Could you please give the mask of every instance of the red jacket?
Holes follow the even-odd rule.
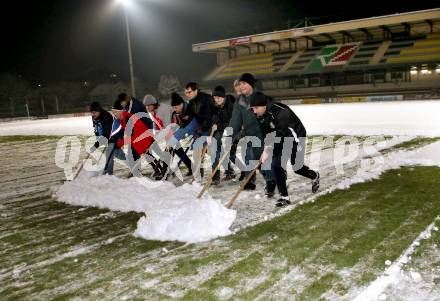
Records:
[[[131,117],[134,121],[133,130],[130,137],[124,137],[119,139],[116,143],[120,148],[125,144],[130,144],[136,152],[140,155],[147,152],[153,141],[152,133],[148,128],[146,124],[138,118],[130,113],[123,110],[123,117],[121,121],[122,130],[126,131],[125,130]]]
[[[153,129],[158,130],[162,130],[163,128],[163,123],[162,119],[158,116],[156,111],[153,111],[152,115],[153,123],[155,128]]]

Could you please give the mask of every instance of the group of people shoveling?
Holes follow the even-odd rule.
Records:
[[[256,79],[249,73],[244,73],[233,84],[236,96],[226,94],[224,86],[216,86],[211,95],[201,91],[195,82],[188,83],[185,88],[185,101],[177,92],[171,94],[171,125],[166,127],[158,113],[159,103],[153,95],[146,95],[142,102],[123,93],[119,95],[112,107],[111,114],[105,110],[95,101],[90,106],[95,134],[98,138],[91,152],[106,141],[104,174],[113,174],[114,157],[124,161],[130,170],[129,176],[140,176],[140,162],[144,157],[154,170],[153,176],[155,180],[165,180],[170,174],[180,172],[179,165],[183,163],[187,170],[184,176],[199,180],[204,176],[202,165],[206,153],[210,149],[212,168],[207,184],[218,185],[223,181],[232,181],[236,176],[231,162],[241,170],[239,178],[241,190],[256,190],[256,170],[260,171],[266,182],[265,193],[268,198],[273,198],[277,187],[280,196],[275,204],[280,207],[290,204],[287,186],[287,163],[290,159],[294,172],[312,180],[312,193],[318,192],[320,180],[319,173],[308,168],[304,163],[306,144],[306,130],[297,115],[286,105],[276,102],[270,97],[255,90]],[[238,160],[236,152],[240,144],[244,160]],[[170,165],[177,154],[179,162],[173,170]],[[183,142],[190,139],[191,143],[187,148],[183,147]],[[224,168],[224,176],[221,180],[220,167]],[[188,155],[188,149],[192,149],[192,161]],[[123,145],[128,145],[127,154],[123,150]],[[159,147],[159,141],[163,142],[166,147]]]

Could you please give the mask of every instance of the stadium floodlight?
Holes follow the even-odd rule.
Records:
[[[429,74],[429,70],[427,68],[423,68],[421,71],[421,74]]]
[[[131,2],[130,0],[115,0],[118,1],[116,2],[125,6],[129,6]]]
[[[130,78],[131,84],[131,96],[136,97],[136,93],[135,89],[134,78],[133,61],[131,45],[130,34],[129,26],[128,13],[128,8],[132,2],[131,0],[116,0],[118,4],[122,4],[124,11],[126,27],[126,32],[128,49],[129,61]]]
[[[437,66],[435,70],[436,73],[439,74],[440,74],[440,65],[437,65]]]
[[[417,75],[418,73],[418,71],[416,67],[412,67],[414,68],[411,68],[410,73],[412,75]]]

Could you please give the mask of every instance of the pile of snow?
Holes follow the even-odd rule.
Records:
[[[184,185],[177,187],[170,182],[154,181],[144,178],[138,178],[122,179],[115,176],[104,175],[96,177],[82,176],[73,181],[65,182],[56,192],[56,196],[59,201],[74,205],[85,206],[91,206],[125,212],[133,211],[146,213],[138,222],[134,235],[140,237],[151,240],[172,241],[179,241],[192,243],[206,241],[222,236],[231,234],[230,228],[236,216],[236,210],[226,209],[219,201],[214,199],[207,193],[200,199],[195,198],[202,188],[198,183]]]

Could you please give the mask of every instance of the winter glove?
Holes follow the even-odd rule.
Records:
[[[269,153],[268,150],[265,149],[262,154],[260,158],[260,162],[263,164],[267,161],[269,157]]]

